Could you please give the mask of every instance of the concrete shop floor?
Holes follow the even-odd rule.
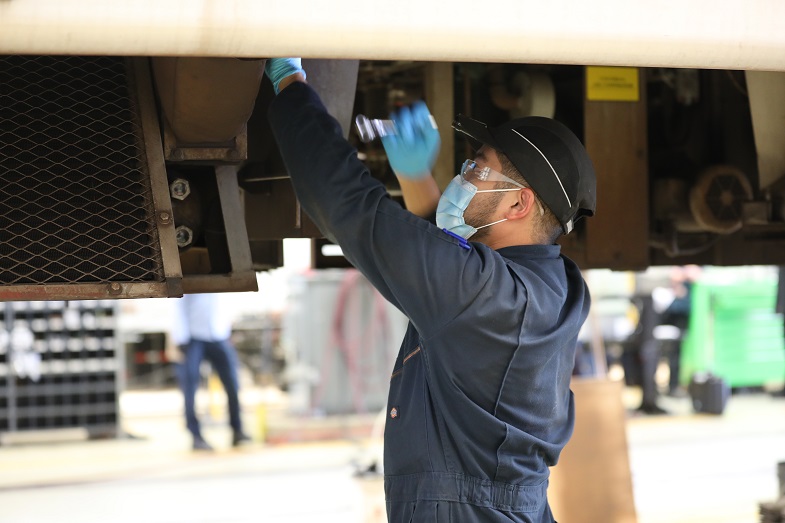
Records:
[[[377,476],[356,477],[358,465],[367,464],[380,450],[380,440],[371,437],[374,415],[304,422],[286,415],[286,397],[275,391],[247,388],[242,391],[243,416],[255,443],[238,449],[230,448],[230,433],[223,422],[222,401],[201,390],[197,402],[203,414],[206,438],[216,447],[215,453],[193,453],[181,416],[181,398],[177,390],[123,392],[121,397],[122,431],[130,436],[108,440],[10,443],[0,447],[0,523],[72,522],[218,523],[265,522],[375,523],[385,521],[382,482]],[[723,416],[694,415],[687,398],[661,398],[661,405],[672,413],[667,416],[629,416],[627,434],[636,509],[639,523],[738,523],[759,521],[757,502],[775,500],[778,486],[776,464],[785,460],[785,400],[762,394],[733,395]],[[639,403],[638,390],[625,388],[623,402],[630,410]],[[260,443],[263,427],[276,443]]]

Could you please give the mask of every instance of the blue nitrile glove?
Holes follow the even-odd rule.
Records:
[[[267,60],[265,67],[265,72],[273,84],[275,94],[279,94],[279,83],[285,78],[291,75],[300,72],[305,78],[306,74],[302,67],[300,58],[271,58]]]
[[[429,110],[424,102],[416,102],[410,107],[404,107],[390,117],[396,128],[396,134],[385,136],[381,138],[389,162],[396,174],[411,179],[420,179],[430,174],[431,169],[435,162],[440,149],[440,137],[438,129],[434,128]]]

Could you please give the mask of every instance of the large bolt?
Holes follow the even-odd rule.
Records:
[[[188,226],[180,225],[175,229],[176,239],[177,244],[179,248],[183,248],[189,246],[193,241],[193,231]]]
[[[173,199],[181,200],[181,201],[188,197],[190,193],[190,185],[188,180],[182,178],[178,178],[171,182],[170,186],[170,194]]]

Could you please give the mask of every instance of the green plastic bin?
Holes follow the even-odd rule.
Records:
[[[752,281],[740,283],[724,284],[697,282],[692,286],[691,313],[688,331],[682,345],[680,381],[685,386],[695,372],[708,371],[726,380],[731,387],[754,387],[772,383],[782,383],[785,379],[785,346],[782,315],[775,312],[777,282]]]

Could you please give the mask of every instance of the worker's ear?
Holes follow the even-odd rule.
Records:
[[[522,219],[530,215],[532,211],[537,206],[533,191],[527,187],[515,192],[509,193],[515,196],[514,200],[510,202],[505,218],[512,221]]]

